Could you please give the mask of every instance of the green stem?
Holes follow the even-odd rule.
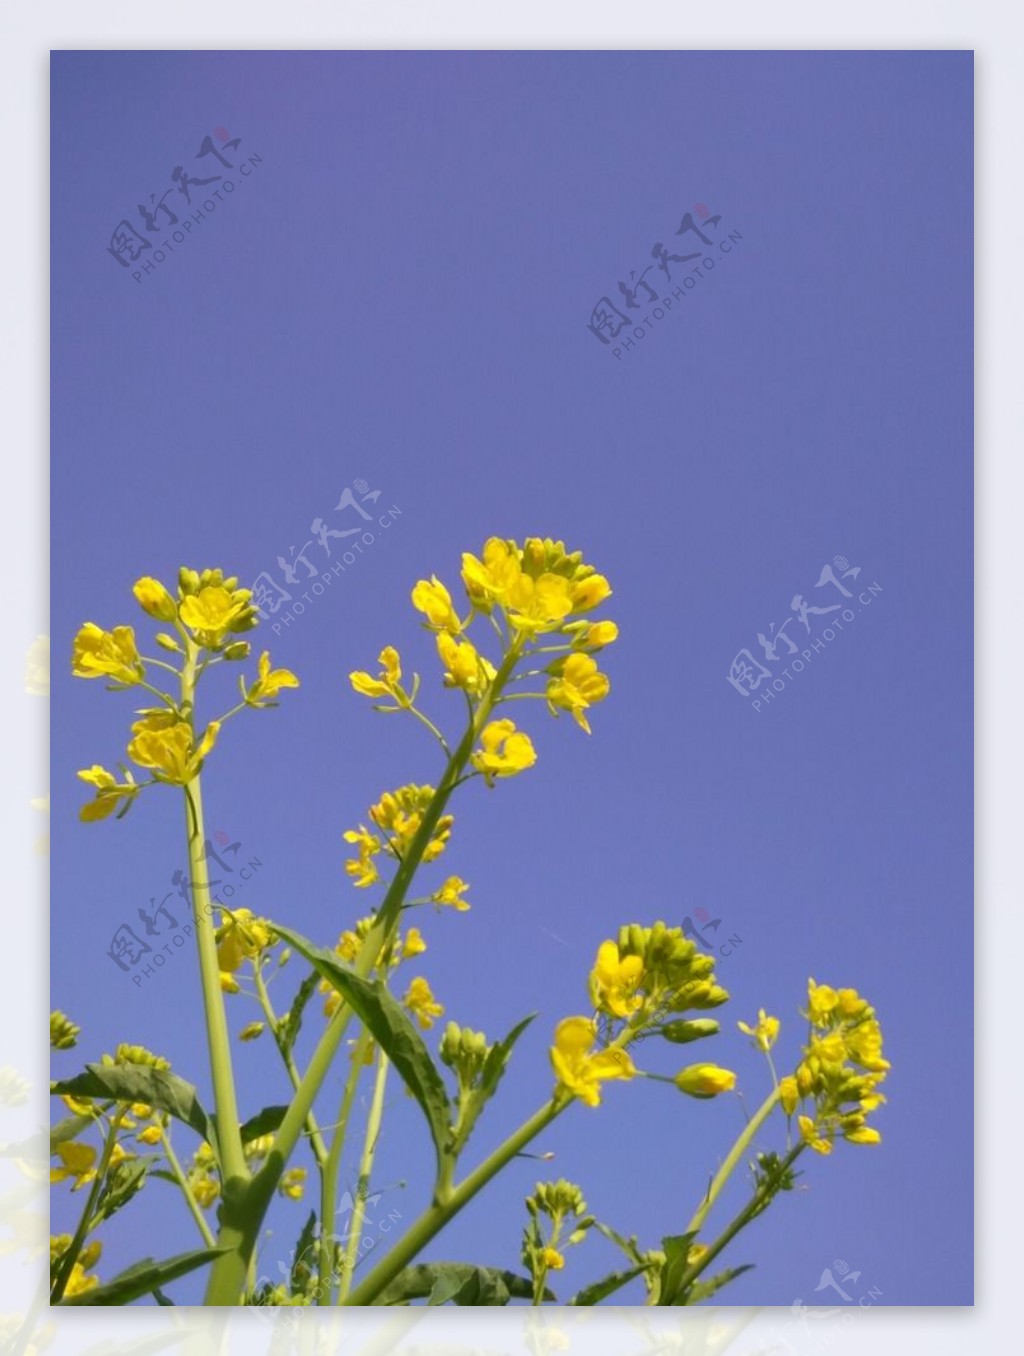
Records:
[[[50,1297],[51,1306],[60,1303],[89,1230],[93,1214],[109,1167],[122,1117],[127,1107],[122,1105],[111,1120],[94,1180],[75,1233],[67,1250],[61,1259],[57,1274],[52,1286]]]
[[[365,1218],[365,1203],[369,1193],[373,1164],[380,1133],[389,1061],[381,1050],[378,1055],[378,1065],[367,1123],[349,1234],[347,1242],[337,1303],[343,1304],[350,1290],[363,1222]]]
[[[701,1228],[714,1203],[737,1165],[747,1150],[751,1142],[779,1099],[779,1090],[775,1087],[758,1110],[750,1120],[738,1138],[710,1184],[706,1197],[689,1222],[686,1232],[695,1233]]]
[[[685,1271],[680,1281],[677,1293],[684,1293],[742,1229],[763,1210],[777,1189],[770,1184],[766,1184],[756,1190],[747,1205],[740,1211],[701,1257]],[[789,1169],[806,1146],[800,1143],[783,1159],[778,1171],[780,1175]]]
[[[337,1193],[340,1162],[352,1108],[364,1066],[364,1057],[372,1039],[365,1027],[354,1047],[351,1067],[345,1088],[323,1178],[321,1208],[321,1232],[319,1265],[318,1304],[327,1305],[333,1302],[333,1281],[335,1262],[333,1225],[337,1208]]]
[[[186,1201],[206,1244],[211,1248],[216,1246],[215,1238],[194,1195],[164,1127],[161,1127],[161,1142],[173,1174],[185,1197]]]
[[[514,1157],[552,1122],[571,1101],[557,1097],[542,1107],[457,1186],[443,1203],[436,1200],[422,1213],[399,1242],[378,1264],[344,1302],[349,1306],[371,1305],[379,1295],[448,1222]]]
[[[291,1052],[281,1037],[278,1019],[271,1003],[265,982],[262,977],[260,956],[255,956],[252,961],[256,994],[269,1028],[287,1071],[294,1090],[298,1090],[302,1080]],[[307,1120],[307,1127],[311,1144],[318,1166],[322,1172],[328,1156],[328,1152],[314,1112],[310,1110]]]

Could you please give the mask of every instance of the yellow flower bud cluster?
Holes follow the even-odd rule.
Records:
[[[868,1115],[886,1100],[879,1090],[891,1066],[883,1056],[881,1027],[873,1007],[854,989],[819,985],[811,978],[808,987],[807,1017],[812,1030],[796,1072],[780,1080],[780,1102],[788,1117],[799,1111],[797,1124],[804,1144],[822,1155],[830,1154],[837,1136],[855,1144],[871,1145],[880,1143],[881,1133],[868,1123]]]

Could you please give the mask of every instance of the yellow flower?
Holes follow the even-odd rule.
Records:
[[[599,947],[595,966],[590,977],[590,996],[595,1007],[615,1017],[626,1018],[640,1006],[643,1000],[635,993],[643,976],[643,961],[639,955],[631,955],[621,958],[617,944],[613,941],[605,941]]]
[[[525,733],[517,732],[513,721],[506,719],[489,722],[480,735],[481,748],[472,755],[472,763],[484,776],[490,786],[495,778],[515,775],[536,763],[536,754],[531,741]]]
[[[596,651],[616,641],[619,634],[619,627],[612,621],[606,620],[585,625],[573,641],[574,648],[590,651]]]
[[[350,683],[357,693],[374,698],[392,697],[401,704],[406,704],[405,696],[399,686],[402,674],[399,654],[393,647],[387,646],[379,653],[378,660],[382,667],[382,671],[376,679],[364,671],[355,671],[349,674]]]
[[[219,1183],[213,1177],[202,1177],[190,1183],[192,1192],[197,1202],[202,1209],[209,1209],[217,1199],[220,1193]]]
[[[550,1055],[552,1066],[560,1086],[591,1107],[599,1105],[601,1094],[600,1083],[614,1079],[630,1079],[635,1076],[636,1071],[628,1054],[620,1049],[593,1050],[597,1035],[594,1022],[586,1017],[577,1016],[564,1019],[558,1025]]]
[[[485,542],[481,559],[470,553],[463,553],[462,578],[471,602],[478,610],[486,613],[490,612],[495,602],[504,604],[510,588],[519,580],[522,572],[518,547],[499,538],[493,537]]]
[[[148,1145],[155,1145],[161,1142],[162,1134],[162,1130],[160,1126],[155,1124],[147,1127],[141,1131],[135,1136],[137,1140]]]
[[[564,1266],[565,1262],[564,1257],[558,1250],[550,1246],[546,1246],[543,1250],[542,1257],[544,1266],[550,1270],[561,1270]]]
[[[449,876],[431,897],[431,901],[439,906],[448,906],[453,908],[457,911],[468,911],[471,907],[469,902],[463,897],[470,885],[457,876]]]
[[[258,678],[246,694],[246,703],[259,707],[273,701],[282,688],[296,688],[300,685],[299,680],[291,671],[283,668],[270,670],[270,653],[264,650],[258,661]]]
[[[430,581],[419,580],[412,591],[411,598],[414,607],[426,615],[428,627],[437,630],[443,630],[455,635],[461,631],[462,625],[453,607],[451,597],[446,587],[433,575]]]
[[[436,1018],[444,1014],[444,1008],[436,1000],[426,979],[418,976],[412,980],[402,1002],[407,1006],[416,1019],[420,1027],[425,1030],[432,1027]]]
[[[127,626],[116,627],[109,633],[89,621],[78,632],[73,643],[72,671],[75,676],[87,678],[110,677],[117,683],[127,686],[137,684],[144,676],[144,669],[136,648],[133,629]]]
[[[307,1168],[297,1167],[286,1171],[282,1176],[278,1185],[278,1192],[284,1197],[294,1200],[300,1200],[303,1195],[305,1181],[307,1177]]]
[[[779,1083],[780,1102],[786,1115],[791,1116],[795,1110],[800,1098],[799,1090],[796,1079],[791,1076],[784,1076]]]
[[[93,1180],[96,1175],[97,1152],[95,1148],[87,1144],[70,1141],[66,1141],[57,1145],[56,1155],[60,1160],[60,1166],[51,1168],[50,1173],[50,1182],[54,1184],[69,1178],[74,1178],[74,1185],[72,1189],[76,1191]]]
[[[392,792],[385,792],[378,803],[370,807],[369,814],[374,823],[387,834],[386,850],[392,855],[403,858],[410,848],[422,822],[423,816],[436,792],[432,786],[408,784]],[[454,820],[452,816],[446,815],[439,818],[423,855],[424,862],[433,861],[443,852],[449,838]]]
[[[874,1145],[881,1142],[880,1132],[875,1128],[865,1125],[861,1125],[848,1130],[845,1134],[845,1139],[850,1143],[865,1145]]]
[[[94,822],[104,819],[114,812],[123,801],[127,807],[133,798],[142,788],[133,781],[130,773],[126,773],[127,781],[119,784],[114,775],[99,765],[94,765],[90,768],[81,770],[77,774],[80,779],[97,788],[96,798],[81,807],[79,811],[79,818],[85,822]]]
[[[611,595],[612,591],[607,579],[599,574],[591,574],[575,584],[572,590],[572,607],[574,612],[587,611],[591,610]]]
[[[132,726],[132,738],[127,751],[134,762],[153,771],[157,778],[178,785],[186,785],[199,773],[204,759],[214,746],[220,727],[220,722],[210,722],[197,746],[191,725],[168,711],[151,713]]]
[[[353,879],[354,885],[358,888],[364,888],[375,883],[379,878],[379,873],[372,859],[376,855],[381,851],[381,841],[361,824],[357,830],[346,830],[343,835],[344,840],[358,847],[358,857],[346,860],[345,870]]]
[[[822,1133],[821,1129],[809,1116],[801,1115],[798,1119],[799,1130],[804,1143],[817,1153],[827,1155],[831,1153],[833,1146],[831,1137]]]
[[[766,1053],[772,1048],[777,1039],[780,1027],[780,1023],[778,1018],[767,1016],[765,1011],[762,1007],[759,1011],[758,1022],[752,1027],[743,1021],[737,1023],[738,1029],[743,1033],[752,1038],[757,1048]]]
[[[252,1021],[244,1026],[239,1033],[239,1041],[248,1042],[257,1039],[262,1033],[265,1028],[265,1023],[262,1021]]]
[[[148,576],[139,579],[133,587],[135,597],[141,607],[149,615],[161,621],[173,621],[177,616],[177,605],[173,597],[163,584],[154,578]]]
[[[603,700],[608,694],[611,686],[607,675],[599,671],[596,661],[588,654],[576,652],[559,661],[549,670],[553,676],[548,683],[546,695],[551,714],[557,714],[557,708],[569,710],[582,729],[589,734],[591,730],[585,712],[587,708]]]
[[[221,973],[232,974],[239,969],[246,958],[254,957],[262,950],[271,945],[271,932],[266,920],[255,917],[249,909],[242,908],[234,911],[233,915],[222,911],[222,921],[216,932],[218,962]]]
[[[406,934],[401,949],[402,960],[412,958],[426,951],[427,945],[418,927],[411,927]]]
[[[830,1018],[838,1003],[838,995],[834,989],[826,985],[820,986],[811,978],[808,983],[808,1014],[812,1023],[817,1026],[828,1026]]]
[[[733,1089],[736,1082],[736,1074],[711,1063],[700,1063],[686,1067],[676,1075],[674,1081],[679,1090],[691,1096],[699,1098],[710,1098]]]
[[[445,686],[461,688],[474,695],[479,695],[494,678],[495,670],[488,660],[479,654],[473,645],[467,641],[457,642],[448,632],[440,632],[437,637],[437,650],[446,670],[444,680]]]
[[[86,1292],[94,1288],[98,1283],[98,1277],[85,1274],[98,1262],[102,1252],[102,1243],[98,1240],[92,1240],[81,1249],[66,1284],[64,1292],[66,1297],[72,1297]],[[72,1237],[68,1233],[50,1237],[50,1263],[52,1272],[60,1259],[64,1257],[72,1242]]]
[[[235,994],[240,991],[240,987],[237,981],[230,972],[220,971],[220,987],[223,992],[231,994]]]
[[[522,573],[509,588],[507,599],[509,623],[518,630],[530,634],[538,634],[557,629],[573,609],[572,586],[568,578],[547,571],[536,578]]]
[[[249,595],[247,590],[230,590],[222,584],[211,584],[183,597],[179,607],[179,613],[182,621],[203,645],[214,648],[221,643],[226,633],[245,610]]]

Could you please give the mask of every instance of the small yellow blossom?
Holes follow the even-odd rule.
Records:
[[[796,1079],[791,1076],[785,1076],[779,1082],[780,1103],[786,1115],[791,1117],[800,1099],[800,1094]]]
[[[691,1096],[699,1098],[710,1098],[733,1089],[736,1082],[736,1074],[711,1063],[700,1063],[686,1067],[675,1076],[674,1081],[679,1090]]]
[[[850,1143],[865,1145],[875,1145],[881,1143],[881,1134],[876,1128],[865,1125],[860,1125],[845,1131],[845,1139]]]
[[[818,986],[814,980],[810,979],[808,985],[808,1014],[812,1023],[817,1026],[827,1026],[830,1018],[838,1003],[838,995],[834,989],[826,985]]]
[[[77,1191],[94,1179],[96,1175],[97,1151],[93,1146],[73,1141],[66,1141],[57,1145],[56,1155],[60,1160],[60,1165],[50,1169],[50,1182],[54,1184],[70,1178],[74,1179],[73,1191]]]
[[[596,607],[611,595],[612,591],[607,579],[599,574],[591,574],[575,584],[572,590],[572,608],[574,612],[589,611]]]
[[[401,949],[402,959],[409,959],[421,954],[427,950],[427,945],[418,927],[411,927],[405,935]]]
[[[379,878],[379,872],[372,858],[381,851],[382,844],[379,838],[361,825],[357,830],[346,830],[343,835],[344,840],[358,848],[358,857],[346,860],[345,870],[353,879],[354,885],[358,888],[365,888],[375,883]]]
[[[80,779],[96,788],[96,796],[80,808],[79,817],[84,822],[95,822],[106,818],[124,802],[126,806],[142,788],[133,781],[129,772],[126,781],[120,784],[114,775],[100,765],[96,764],[89,768],[81,770],[77,774]]]
[[[419,580],[412,591],[411,598],[414,607],[426,616],[428,626],[433,629],[446,631],[453,635],[458,635],[463,627],[453,607],[451,597],[446,587],[433,575],[430,581]]]
[[[230,994],[237,994],[240,990],[240,986],[232,973],[220,970],[220,985],[222,992]]]
[[[248,1042],[258,1039],[265,1029],[265,1022],[256,1020],[249,1023],[244,1026],[239,1033],[239,1041]]]
[[[282,1196],[292,1200],[299,1200],[303,1197],[304,1187],[307,1176],[307,1168],[297,1167],[286,1171],[281,1177],[277,1190]]]
[[[136,1139],[141,1142],[148,1145],[155,1145],[161,1142],[162,1134],[162,1128],[158,1125],[154,1124],[146,1127],[136,1135]]]
[[[152,770],[157,778],[178,785],[186,785],[198,774],[207,755],[213,748],[220,730],[220,722],[211,722],[196,745],[191,724],[178,718],[172,711],[150,713],[132,726],[132,739],[128,746],[128,754],[138,765]]]
[[[431,1029],[436,1018],[444,1014],[444,1007],[437,1002],[426,979],[418,976],[412,980],[402,1001],[414,1016],[422,1030]]]
[[[461,688],[472,695],[479,695],[495,677],[495,670],[492,664],[468,641],[457,641],[447,632],[440,632],[437,637],[438,654],[446,670],[444,680],[445,686]]]
[[[772,1048],[777,1039],[780,1027],[780,1023],[778,1018],[766,1015],[765,1009],[759,1009],[758,1021],[753,1027],[742,1021],[737,1023],[738,1029],[744,1034],[751,1037],[758,1049],[766,1053]]]
[[[463,897],[469,888],[469,884],[457,876],[449,876],[431,897],[431,902],[439,906],[446,906],[451,907],[457,911],[468,911],[472,905]]]
[[[556,1029],[554,1043],[550,1052],[551,1063],[560,1086],[582,1100],[586,1105],[594,1107],[600,1104],[602,1082],[615,1079],[632,1079],[636,1071],[628,1054],[622,1049],[593,1050],[597,1035],[596,1025],[589,1017],[576,1016],[563,1019]]]
[[[125,686],[134,685],[141,681],[145,672],[136,647],[133,628],[126,626],[116,627],[109,633],[93,623],[87,622],[75,637],[73,646],[72,671],[75,676],[86,678],[108,677]]]
[[[545,1246],[542,1255],[543,1262],[545,1267],[550,1270],[559,1270],[563,1269],[565,1262],[563,1254],[556,1249],[550,1246]]]
[[[200,1207],[204,1209],[209,1209],[220,1195],[220,1185],[213,1177],[205,1176],[190,1183],[192,1193]]]
[[[232,974],[238,970],[245,959],[253,957],[271,945],[271,932],[267,920],[255,917],[250,909],[240,908],[231,914],[222,909],[221,923],[216,932],[218,962],[221,973]]]
[[[590,977],[590,995],[595,1008],[619,1018],[629,1017],[643,1002],[636,992],[643,976],[643,962],[640,956],[632,954],[620,959],[619,946],[613,941],[605,941],[599,947],[595,966]]]
[[[832,1152],[833,1145],[831,1137],[822,1133],[821,1129],[812,1118],[802,1114],[798,1119],[798,1124],[803,1143],[819,1154],[827,1155]]]
[[[248,591],[229,590],[223,584],[201,587],[197,593],[189,594],[183,598],[179,606],[179,613],[182,621],[193,633],[202,645],[217,647],[233,624],[242,614],[249,596]]]
[[[177,603],[170,593],[162,583],[154,578],[146,576],[138,580],[133,588],[134,595],[140,606],[147,614],[160,621],[173,621],[178,615]]]
[[[575,652],[554,664],[549,671],[552,675],[547,687],[546,695],[549,707],[554,715],[561,708],[571,712],[575,720],[586,733],[592,733],[585,712],[589,707],[605,699],[610,691],[610,683],[607,675],[599,671],[596,661],[588,654]]]
[[[572,586],[569,580],[562,575],[546,572],[536,578],[523,573],[508,589],[507,599],[509,623],[518,631],[531,635],[541,634],[558,628],[573,609]]]
[[[612,621],[606,620],[584,625],[573,641],[574,648],[589,651],[597,651],[615,642],[619,635],[619,627]]]
[[[274,700],[283,688],[297,688],[300,684],[299,679],[289,670],[281,668],[272,670],[269,651],[264,651],[258,661],[258,678],[246,694],[246,703],[256,707],[263,707]]]
[[[490,612],[495,602],[505,604],[510,587],[517,582],[522,572],[518,550],[514,545],[493,536],[485,543],[481,559],[470,553],[463,553],[462,578],[471,602],[478,610],[486,613]]]
[[[516,730],[515,723],[507,718],[489,722],[480,733],[481,748],[472,755],[472,763],[484,776],[490,786],[496,778],[515,775],[532,766],[536,761],[536,754],[529,736]]]
[[[383,698],[390,697],[402,704],[406,704],[405,696],[400,687],[400,682],[402,675],[400,657],[396,649],[388,645],[377,656],[382,669],[377,679],[365,671],[354,671],[349,674],[350,683],[357,693],[374,698]]]

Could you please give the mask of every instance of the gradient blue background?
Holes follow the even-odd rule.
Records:
[[[780,1060],[795,1060],[806,977],[858,986],[878,1005],[893,1066],[879,1150],[840,1146],[730,1249],[729,1261],[758,1263],[726,1292],[730,1303],[836,1302],[814,1290],[825,1267],[841,1258],[890,1304],[969,1304],[972,1295],[971,764],[970,742],[972,54],[969,53],[56,53],[53,59],[53,1000],[84,1026],[81,1050],[55,1060],[64,1074],[125,1038],[156,1048],[202,1085],[200,992],[188,952],[139,989],[104,954],[115,927],[167,890],[182,847],[177,797],[149,792],[125,823],[79,825],[77,767],[118,759],[135,701],[71,679],[65,657],[78,624],[138,621],[129,586],[142,573],[172,578],[180,562],[222,565],[250,579],[298,544],[361,476],[403,513],[328,593],[270,645],[303,679],[278,710],[229,725],[205,776],[208,820],[264,863],[242,900],[328,942],[371,901],[347,883],[341,834],[385,787],[437,774],[433,747],[418,726],[374,716],[343,677],[392,641],[433,686],[437,660],[407,601],[411,583],[432,570],[454,583],[459,555],[491,535],[561,535],[611,578],[622,642],[605,656],[614,687],[587,740],[570,722],[522,707],[540,754],[535,770],[492,793],[469,788],[444,865],[473,882],[471,914],[422,919],[431,946],[421,965],[453,1017],[496,1034],[537,1010],[500,1098],[474,1136],[472,1159],[494,1144],[546,1095],[551,1025],[585,1006],[585,975],[596,945],[622,922],[709,912],[743,940],[719,966],[733,997],[721,1037],[699,1053],[738,1068],[749,1106],[762,1099],[766,1071],[732,1026],[764,1005],[784,1018]],[[544,1173],[578,1179],[598,1216],[650,1245],[681,1228],[744,1115],[735,1097],[695,1104],[661,1085],[612,1086],[598,1111],[576,1108],[540,1139]],[[105,251],[110,232],[220,125],[263,164],[141,287]],[[590,309],[701,201],[743,242],[621,362],[586,332]],[[729,664],[840,553],[884,591],[760,714],[724,681]],[[516,1266],[522,1201],[542,1165],[525,1161],[491,1186],[428,1253]],[[410,1221],[428,1198],[431,1156],[417,1110],[393,1083],[379,1163],[384,1206]],[[105,1278],[142,1251],[163,1256],[194,1245],[194,1226],[172,1188],[158,1182],[105,1232]],[[267,1039],[237,1053],[245,1112],[286,1095]],[[596,1236],[572,1254],[559,1294],[616,1267],[618,1254]],[[277,1203],[269,1255],[287,1253],[306,1207]],[[461,703],[437,689],[428,708],[454,723]],[[73,1203],[59,1192],[53,1226],[68,1228]],[[340,1068],[324,1092],[324,1120],[338,1104]],[[672,1070],[672,1052],[644,1047],[650,1066]],[[234,999],[232,1027],[258,1014]]]

